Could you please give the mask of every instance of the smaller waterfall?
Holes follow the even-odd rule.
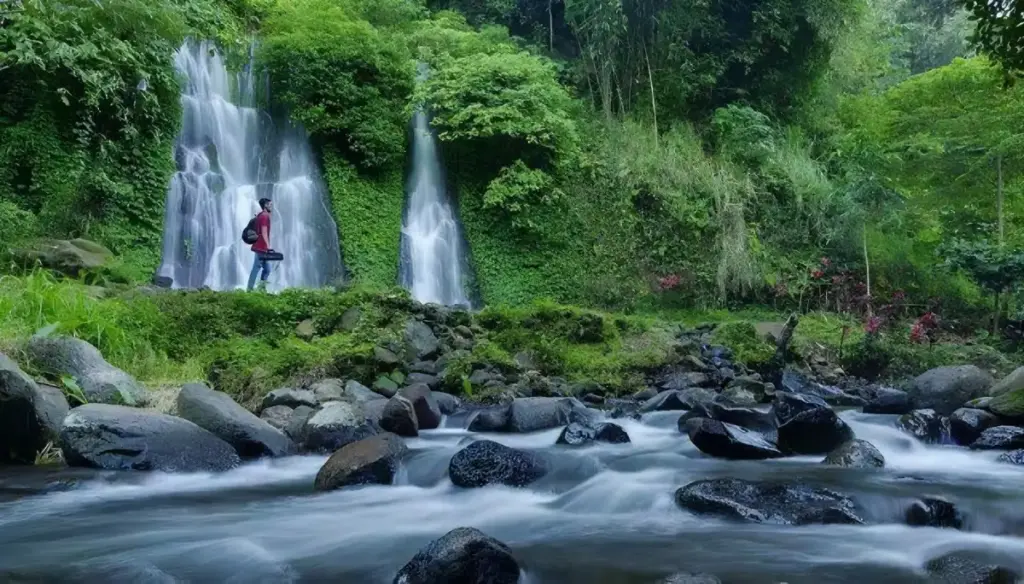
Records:
[[[427,112],[421,106],[412,119],[412,168],[408,183],[407,201],[403,219],[400,274],[401,283],[420,302],[456,306],[470,306],[466,288],[467,261],[462,234],[447,192],[436,137],[430,125]],[[426,78],[426,67],[421,65],[419,81]]]

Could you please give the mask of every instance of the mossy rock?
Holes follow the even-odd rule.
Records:
[[[41,239],[11,251],[13,258],[24,267],[30,268],[37,264],[47,269],[74,277],[99,271],[111,262],[113,255],[111,251],[98,243],[82,239],[65,240]]]
[[[736,361],[754,369],[766,364],[774,355],[775,347],[763,339],[753,324],[748,321],[723,323],[717,326],[712,333],[712,344],[722,345],[732,350]]]
[[[988,404],[988,410],[1002,417],[1015,421],[1024,421],[1024,388],[1003,393],[993,398]]]

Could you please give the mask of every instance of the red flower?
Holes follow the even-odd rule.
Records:
[[[811,275],[814,279],[818,279],[822,278],[824,274],[822,270],[814,270]]]
[[[870,334],[877,333],[880,328],[882,324],[882,319],[877,316],[873,316],[866,322],[865,327],[865,331]]]

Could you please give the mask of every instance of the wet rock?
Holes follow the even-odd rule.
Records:
[[[41,370],[57,377],[67,375],[73,377],[90,403],[118,404],[132,406],[145,406],[149,400],[148,392],[133,377],[106,362],[97,348],[82,340],[69,337],[54,337],[34,336],[27,345],[26,350],[33,363]]]
[[[483,440],[474,442],[454,455],[449,464],[449,477],[454,485],[465,488],[481,487],[492,484],[499,484],[515,487],[526,486],[541,478],[547,471],[547,465],[544,459],[533,453],[511,448],[492,441]]]
[[[469,430],[475,432],[503,432],[507,426],[510,414],[510,404],[498,405],[480,409],[472,413],[468,427]]]
[[[926,443],[944,444],[951,442],[951,431],[949,419],[930,409],[915,410],[900,417],[896,423],[896,427],[902,431]]]
[[[1000,455],[997,459],[997,462],[1020,465],[1024,465],[1024,449],[1020,449],[1008,452],[1007,452]]]
[[[670,576],[660,581],[659,584],[721,584],[721,580],[714,576],[709,574],[697,573],[678,573]]]
[[[421,549],[395,576],[393,584],[517,584],[520,576],[520,566],[506,545],[473,528],[461,527],[450,532]]]
[[[439,341],[429,326],[420,321],[414,320],[409,320],[406,325],[404,334],[406,351],[411,358],[422,360],[429,359],[437,355],[440,345]]]
[[[389,400],[379,395],[378,399],[360,404],[364,414],[364,416],[368,423],[379,427]]]
[[[601,442],[617,444],[630,443],[631,441],[625,430],[619,425],[612,423],[602,423],[592,427],[584,424],[572,423],[565,428],[557,439],[556,444],[579,446],[595,442]]]
[[[225,393],[214,391],[204,385],[198,384],[188,384],[179,393],[177,399],[177,408],[179,416],[210,432],[233,447],[241,458],[275,457],[291,455],[297,451],[294,443],[282,432],[239,405]]]
[[[329,491],[352,485],[379,484],[388,485],[392,483],[402,457],[407,452],[407,448],[401,438],[391,433],[384,433],[348,444],[332,454],[319,471],[313,484],[316,491]]]
[[[263,409],[281,405],[293,408],[304,406],[315,408],[319,406],[319,402],[312,391],[287,388],[283,388],[272,391],[265,396],[262,402]]]
[[[985,429],[999,425],[999,420],[997,416],[979,409],[961,408],[953,412],[949,419],[951,435],[958,444],[967,446],[973,443]]]
[[[273,406],[263,410],[260,415],[261,419],[273,427],[283,432],[287,429],[294,413],[294,409],[287,406]]]
[[[573,398],[555,398],[537,397],[516,399],[510,404],[508,422],[506,428],[507,432],[524,433],[533,432],[565,426],[571,422],[585,420],[591,417],[590,411],[580,402]]]
[[[345,400],[355,403],[361,403],[363,404],[381,399],[381,395],[371,390],[355,380],[350,380],[345,383],[342,395]]]
[[[99,468],[109,470],[157,470],[171,472],[222,471],[238,466],[239,458],[233,447],[208,431],[185,419],[130,407],[103,404],[86,404],[70,411],[63,423],[59,441],[68,465]]]
[[[412,405],[416,414],[419,429],[424,430],[434,429],[440,426],[442,415],[439,404],[435,398],[433,392],[425,385],[420,384],[407,387],[400,390],[398,394],[409,401]]]
[[[373,350],[373,357],[375,362],[388,368],[392,366],[397,365],[401,362],[401,359],[393,352],[384,347],[376,346]]]
[[[719,421],[705,418],[695,418],[686,423],[687,432],[691,441],[700,451],[715,457],[738,460],[757,460],[775,458],[783,456],[775,444],[768,442],[762,435],[750,430],[737,426]]]
[[[673,391],[682,390],[690,388],[706,386],[710,383],[710,378],[706,374],[699,371],[694,371],[690,372],[677,372],[667,375],[659,384],[661,391]]]
[[[1014,391],[1024,390],[1024,367],[1019,367],[994,385],[988,390],[988,395],[994,397]]]
[[[439,370],[438,365],[436,361],[418,361],[410,366],[409,371],[413,373],[420,373],[428,375],[437,375]]]
[[[990,411],[989,406],[994,398],[990,397],[982,397],[967,402],[964,407],[975,409],[979,409],[985,411]]]
[[[717,399],[726,403],[736,406],[751,407],[759,404],[765,396],[763,388],[760,393],[756,393],[745,387],[731,386],[720,393]]]
[[[1015,584],[1020,576],[1009,569],[994,565],[987,565],[970,558],[966,554],[952,553],[930,561],[924,566],[929,576],[929,581],[938,584]]]
[[[799,394],[779,391],[776,395],[772,405],[772,411],[774,412],[778,426],[784,424],[796,417],[799,414],[804,412],[822,409],[830,409],[827,403],[818,396],[807,394]]]
[[[963,528],[963,517],[959,511],[953,503],[945,499],[937,497],[925,497],[911,504],[905,512],[905,520],[908,525],[915,526],[959,529]]]
[[[381,376],[376,379],[371,390],[387,398],[393,397],[398,392],[399,386],[394,380],[386,376]]]
[[[799,454],[826,454],[845,442],[854,438],[853,430],[818,396],[780,392],[776,396],[773,407],[778,423],[778,444],[781,451]]]
[[[993,377],[973,364],[953,367],[942,367],[930,370],[914,379],[908,389],[908,394],[917,409],[931,409],[944,416],[948,416],[970,400],[985,396],[994,383]]]
[[[701,388],[688,388],[690,389],[666,391],[661,393],[645,402],[640,408],[640,412],[690,410],[701,404],[710,402],[715,399],[716,395],[713,391]]]
[[[298,444],[304,439],[304,432],[307,421],[316,413],[316,409],[303,405],[294,409],[287,426],[284,430],[285,434]]]
[[[4,354],[0,353],[0,462],[33,463],[37,453],[45,447],[47,443],[57,439],[62,423],[69,410],[68,403],[61,390],[38,385]]]
[[[412,402],[397,394],[389,400],[384,407],[380,419],[379,424],[382,429],[400,436],[409,437],[418,436],[418,420]]]
[[[314,452],[327,453],[335,451],[348,444],[372,436],[377,433],[372,424],[366,419],[364,410],[358,405],[342,401],[327,403],[307,420],[302,431],[304,449]]]
[[[344,399],[344,382],[339,379],[323,379],[313,384],[309,389],[313,394],[316,400],[321,404],[331,401],[339,401]]]
[[[440,380],[436,375],[432,375],[416,372],[411,372],[406,379],[406,383],[410,385],[423,384],[429,386],[433,391],[440,387]]]
[[[445,415],[452,415],[459,411],[461,407],[461,400],[455,396],[447,393],[434,391],[433,395],[439,406],[441,413]]]
[[[588,393],[583,396],[582,401],[587,404],[596,405],[601,405],[605,403],[606,399],[605,397],[592,393]]]
[[[981,450],[1012,450],[1024,448],[1024,428],[1012,426],[996,426],[983,431],[977,440],[970,445],[970,449]]]
[[[822,385],[810,380],[805,375],[790,369],[784,371],[781,381],[783,392],[802,395],[811,395],[819,397],[828,404],[842,406],[861,406],[865,403],[862,397],[850,395],[836,387]]]
[[[646,402],[651,399],[656,397],[660,394],[657,389],[652,387],[648,387],[635,393],[631,396],[631,399],[641,402]]]
[[[726,478],[696,481],[677,490],[675,496],[678,506],[693,512],[749,522],[794,525],[819,524],[860,524],[864,522],[857,514],[853,501],[844,495],[825,489],[814,488],[802,485],[791,485]]]
[[[993,398],[987,405],[987,409],[993,413],[1009,421],[1024,424],[1024,389],[1009,391]]]
[[[882,387],[875,390],[874,394],[863,407],[863,413],[882,414],[892,414],[901,415],[909,413],[914,409],[909,395],[903,391],[891,388],[886,388]]]
[[[879,450],[869,442],[857,438],[844,443],[829,453],[823,461],[823,464],[853,468],[881,468],[885,466],[885,459]]]

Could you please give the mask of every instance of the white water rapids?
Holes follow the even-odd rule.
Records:
[[[175,54],[175,66],[186,81],[182,97],[183,119],[175,153],[178,168],[168,188],[162,262],[157,275],[171,280],[173,288],[208,288],[219,290],[245,288],[253,262],[253,254],[241,238],[242,229],[259,210],[257,200],[265,197],[274,201],[271,229],[271,247],[284,254],[284,261],[274,262],[268,289],[275,290],[291,287],[317,287],[332,283],[343,273],[336,225],[327,206],[323,185],[305,131],[287,122],[277,123],[257,107],[257,80],[252,59],[240,74],[230,74],[223,55],[209,42],[186,42]]]
[[[651,584],[676,571],[709,572],[730,583],[928,582],[922,567],[929,559],[952,551],[971,551],[1018,571],[1024,568],[1024,468],[995,462],[996,453],[921,444],[893,428],[893,417],[843,413],[858,436],[875,444],[887,459],[886,469],[867,470],[824,467],[817,456],[750,463],[705,458],[675,426],[680,412],[646,414],[644,421],[619,420],[634,442],[577,449],[554,446],[559,429],[529,434],[489,434],[486,438],[545,454],[554,470],[528,488],[456,489],[446,476],[448,459],[469,440],[478,437],[462,428],[465,417],[447,419],[446,426],[406,442],[411,449],[394,485],[354,488],[315,494],[311,483],[325,457],[300,457],[254,463],[223,474],[99,473],[74,490],[45,494],[0,504],[0,580],[23,582],[343,582],[385,584],[427,542],[458,526],[473,526],[507,543],[524,567],[523,584]],[[821,525],[801,527],[733,523],[691,514],[674,505],[674,490],[694,480],[723,476],[803,482],[832,488],[854,496],[873,526]],[[901,516],[908,502],[925,494],[951,498],[968,518],[964,531],[903,526]],[[17,481],[16,477],[0,481],[0,491]]]

